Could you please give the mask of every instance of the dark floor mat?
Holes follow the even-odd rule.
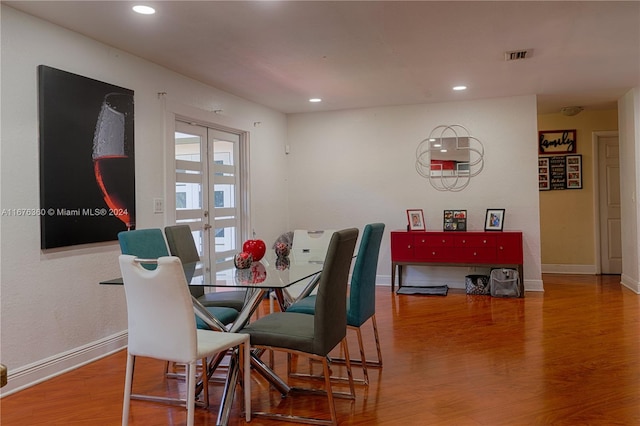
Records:
[[[411,286],[403,286],[397,290],[397,294],[412,295],[429,295],[446,296],[448,292],[448,288],[447,284],[442,286],[415,287]]]

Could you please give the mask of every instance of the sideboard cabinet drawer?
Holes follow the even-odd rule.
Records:
[[[461,263],[495,263],[497,258],[496,255],[496,251],[495,247],[464,247],[456,249],[457,257]]]
[[[448,247],[436,246],[420,245],[416,245],[415,250],[415,260],[420,261],[437,263],[438,262],[446,262],[450,260],[454,256],[454,252],[453,248]]]
[[[496,253],[501,262],[507,263],[522,264],[523,262],[523,247],[522,234],[514,232],[512,233],[496,234]]]
[[[488,248],[494,248],[496,245],[496,235],[485,233],[480,234],[476,233],[469,233],[465,235],[458,234],[454,236],[454,245],[457,247],[465,247]]]
[[[405,261],[403,262],[411,261],[415,259],[414,248],[414,237],[412,233],[404,232],[391,232],[391,247],[392,257],[394,261]]]

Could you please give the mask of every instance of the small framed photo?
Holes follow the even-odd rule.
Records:
[[[566,189],[582,189],[582,155],[568,155],[565,157],[566,163]]]
[[[503,231],[504,218],[505,214],[505,209],[487,209],[486,213],[485,226],[485,231]]]
[[[426,227],[424,219],[423,210],[421,209],[411,209],[407,211],[408,225],[408,229],[412,231],[425,231]]]
[[[443,216],[443,231],[466,231],[467,229],[466,225],[467,215],[467,210],[445,210]]]

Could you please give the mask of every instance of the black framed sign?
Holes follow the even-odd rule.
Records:
[[[553,190],[576,189],[582,189],[582,156],[579,154],[573,155],[546,157],[539,157],[538,161],[539,175],[539,191]]]
[[[539,139],[538,143],[539,153],[541,155],[566,154],[575,153],[577,148],[576,145],[576,129],[570,130],[539,131]]]

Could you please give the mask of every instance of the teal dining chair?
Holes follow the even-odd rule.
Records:
[[[340,343],[346,354],[347,373],[351,378],[351,373],[346,340],[346,297],[349,272],[358,235],[358,229],[352,228],[335,232],[331,239],[318,285],[318,291],[316,297],[315,316],[296,312],[274,312],[258,319],[243,328],[240,332],[249,334],[252,347],[285,352],[289,355],[304,355],[323,364],[325,384],[325,392],[328,398],[331,420],[262,412],[252,414],[262,417],[276,418],[282,421],[290,421],[317,424],[337,424],[337,420],[327,355]],[[349,398],[355,398],[353,380],[349,382],[350,389]]]
[[[201,260],[198,251],[191,229],[189,225],[172,225],[164,228],[166,238],[171,255],[179,257],[183,264],[195,263]],[[237,290],[213,292],[205,293],[203,286],[190,286],[189,288],[192,295],[205,307],[223,307],[232,308],[240,312],[244,306],[247,295],[247,290]]]
[[[118,232],[118,238],[122,254],[127,255],[133,255],[143,259],[156,259],[160,257],[165,257],[170,255],[162,230],[158,228],[152,228],[148,229],[140,229]],[[238,315],[238,311],[229,307],[206,307],[207,311],[213,316],[222,324],[227,325],[235,321]],[[196,317],[197,328],[202,329],[209,329],[210,327],[200,318]],[[142,265],[147,269],[155,269],[155,265],[146,265]]]
[[[362,364],[364,378],[363,383],[368,384],[368,377],[367,366],[376,367],[382,367],[382,357],[379,337],[375,314],[375,289],[377,269],[380,248],[385,226],[383,223],[374,223],[365,225],[353,269],[347,305],[347,324],[348,328],[356,330],[360,353],[360,360],[350,360],[352,364]],[[361,327],[371,318],[375,338],[377,353],[377,361],[367,361],[362,338]],[[316,309],[316,296],[311,295],[295,303],[288,308],[286,312],[296,312],[310,314],[314,314]],[[344,363],[345,359],[337,358],[332,358],[332,362],[339,363]]]

